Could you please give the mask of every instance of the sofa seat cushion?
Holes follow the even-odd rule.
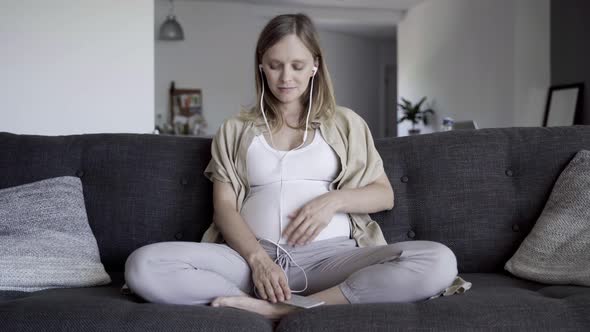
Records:
[[[0,291],[0,331],[147,331],[273,331],[273,322],[257,314],[234,308],[217,308],[201,305],[194,306],[154,304],[145,302],[133,296],[121,295],[120,290],[123,283],[122,273],[111,273],[112,284],[96,287],[52,289],[30,292]]]
[[[435,329],[439,331],[454,331],[492,328],[537,331],[551,331],[567,329],[578,330],[590,330],[590,287],[562,285],[555,286],[542,284],[514,277],[505,271],[501,273],[463,273],[461,277],[472,282],[473,286],[470,291],[460,295],[449,296],[418,303],[388,303],[322,306],[293,313],[282,318],[276,331],[381,331],[423,329]]]
[[[473,330],[479,328],[490,328],[545,331],[553,331],[561,329],[590,330],[590,287],[562,285],[546,285],[514,277],[505,271],[497,274],[477,273],[466,273],[459,276],[473,282],[473,288],[464,294],[438,298],[420,303],[392,303],[322,306],[289,314],[280,321],[276,331],[382,331],[435,328],[439,331]],[[235,308],[213,308],[206,306],[163,305],[147,303],[134,296],[120,295],[120,288],[123,283],[122,274],[110,273],[114,283],[104,286],[85,288],[54,289],[35,292],[0,292],[0,330],[37,331],[41,330],[88,331],[120,330],[131,331],[161,330],[178,331],[272,331],[272,322],[259,315]]]

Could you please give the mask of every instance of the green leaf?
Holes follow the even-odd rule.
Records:
[[[420,109],[422,104],[426,99],[425,95],[418,103],[416,106],[419,110]]]
[[[397,104],[402,111],[403,116],[397,121],[400,123],[407,120],[411,122],[413,126],[422,122],[426,125],[429,123],[428,114],[435,114],[434,110],[429,108],[425,110],[421,110],[422,106],[427,99],[424,95],[417,104],[413,104],[407,99],[401,96],[400,98],[402,102]]]

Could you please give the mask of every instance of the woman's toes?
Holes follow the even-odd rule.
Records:
[[[216,307],[218,307],[222,305],[223,299],[220,297],[215,298],[211,303],[211,306]]]

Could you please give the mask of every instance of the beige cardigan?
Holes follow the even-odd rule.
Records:
[[[329,190],[348,188],[357,188],[365,186],[375,181],[384,171],[382,160],[375,146],[369,129],[365,121],[352,110],[342,107],[337,107],[332,118],[328,119],[318,119],[311,122],[314,127],[319,126],[322,135],[326,141],[334,150],[340,159],[342,167],[338,176],[330,185]],[[246,161],[247,150],[253,138],[259,134],[267,131],[264,121],[260,119],[256,123],[243,121],[235,115],[224,122],[213,139],[211,151],[212,158],[203,174],[211,181],[215,180],[231,183],[237,198],[237,207],[240,212],[244,200],[248,195],[250,189],[247,178]],[[377,222],[372,220],[367,213],[349,213],[352,236],[359,247],[386,245],[387,243]],[[225,243],[216,224],[212,223],[203,235],[201,242]]]

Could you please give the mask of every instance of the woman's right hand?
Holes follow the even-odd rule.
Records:
[[[268,256],[266,258],[256,263],[251,267],[252,273],[252,279],[259,295],[265,300],[269,300],[273,303],[277,303],[277,300],[281,302],[291,297],[289,286],[284,272],[281,267],[277,264]]]

